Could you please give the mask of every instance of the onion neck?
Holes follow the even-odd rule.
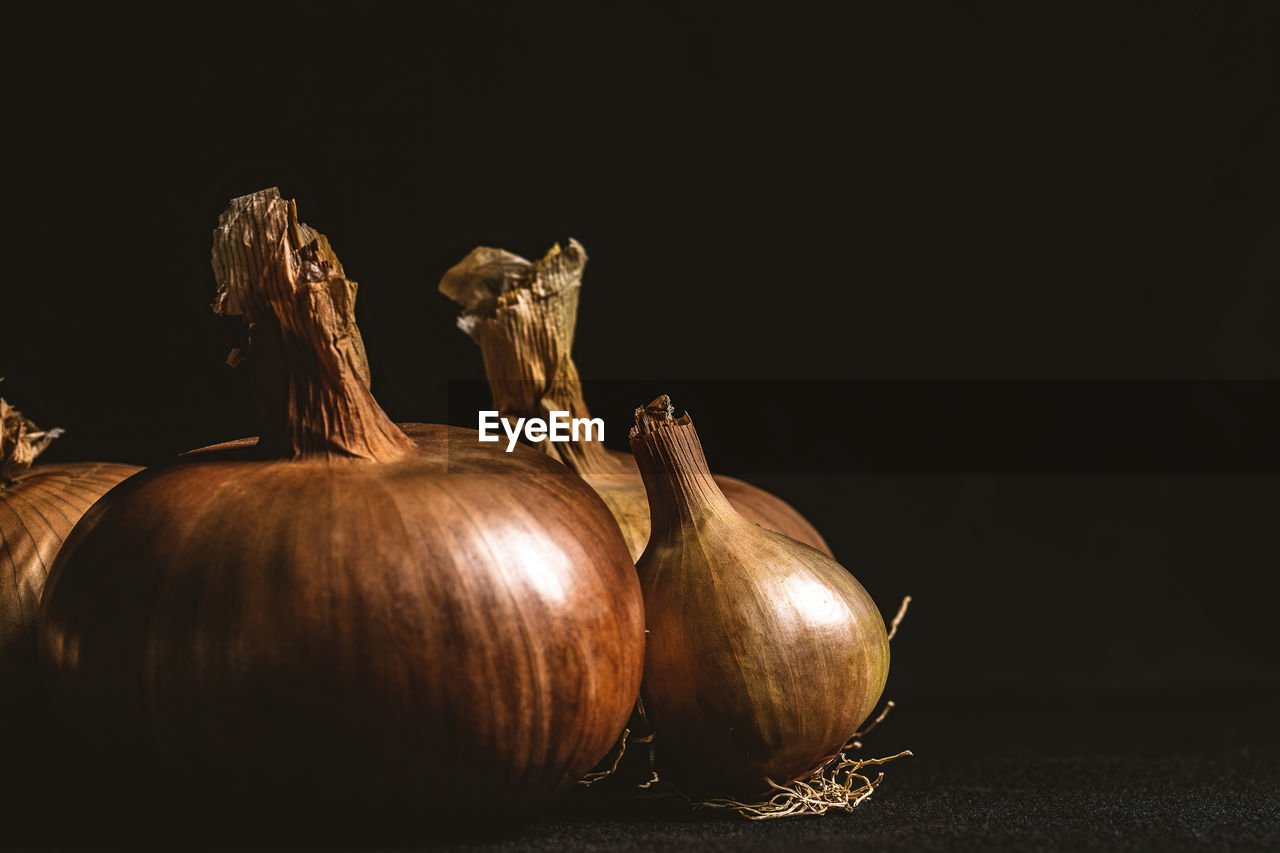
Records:
[[[272,455],[288,458],[316,458],[393,461],[413,454],[414,445],[380,408],[371,394],[364,348],[354,318],[355,283],[347,279],[326,238],[297,221],[296,207],[274,188],[235,199],[220,217],[215,233],[212,262],[219,287],[213,309],[218,313],[246,318],[249,342],[246,351],[234,350],[228,360],[234,365],[247,361],[251,367],[264,416],[260,445]]]
[[[708,467],[699,438],[687,413],[676,420],[669,398],[665,395],[635,411],[636,423],[630,433],[630,445],[641,475],[649,501],[652,537],[715,519],[737,518],[738,514],[721,491]]]
[[[457,324],[480,348],[495,408],[503,418],[549,418],[551,411],[568,412],[571,418],[591,417],[584,399],[580,377],[571,356],[581,281],[588,255],[580,244],[572,238],[563,250],[557,243],[542,259],[534,263],[507,251],[480,246],[444,274],[438,290],[464,308]],[[556,458],[580,476],[618,473],[623,470],[598,441],[581,439],[564,442],[542,442],[535,447]]]
[[[62,429],[41,430],[0,397],[0,489],[5,488],[28,470],[39,455],[56,438],[62,434]]]

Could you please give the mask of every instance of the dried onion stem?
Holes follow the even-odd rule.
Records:
[[[42,430],[0,397],[0,485],[7,484],[26,472],[40,453],[55,439],[64,433],[60,428]]]

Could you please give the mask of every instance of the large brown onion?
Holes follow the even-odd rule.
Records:
[[[638,411],[630,442],[648,493],[654,532],[637,566],[644,595],[648,633],[642,696],[645,717],[654,730],[655,766],[659,776],[696,797],[747,797],[772,793],[769,782],[784,785],[808,774],[836,755],[874,708],[886,682],[890,647],[877,606],[852,575],[826,555],[806,545],[748,522],[735,510],[711,476],[689,415],[674,420],[668,398],[662,397]]]
[[[438,289],[464,308],[457,324],[480,346],[495,407],[503,417],[547,418],[552,411],[568,411],[573,418],[589,418],[579,375],[571,356],[580,289],[587,256],[581,244],[571,239],[565,249],[555,245],[543,259],[534,263],[504,250],[479,247],[444,274]],[[597,441],[586,440],[585,431],[580,439],[562,443],[541,442],[536,447],[560,460],[594,487],[614,514],[636,560],[643,551],[649,535],[648,503],[632,455],[609,450]],[[750,521],[799,540],[829,554],[829,548],[817,530],[789,504],[762,489],[735,478],[716,475],[716,482],[735,508]]]
[[[35,459],[61,431],[40,429],[0,398],[0,695],[0,718],[18,714],[24,692],[37,686],[36,626],[41,594],[56,554],[77,521],[93,503],[116,484],[142,469],[126,464],[87,462],[31,465]]]
[[[220,219],[213,252],[219,312],[246,317],[250,330],[249,363],[260,383],[266,416],[261,438],[200,450],[148,471],[107,497],[80,523],[57,561],[43,602],[39,649],[60,698],[103,738],[137,753],[128,760],[171,788],[186,784],[274,809],[283,801],[310,808],[372,804],[433,820],[465,806],[499,812],[535,804],[571,784],[604,755],[622,730],[637,693],[643,654],[643,607],[627,547],[605,505],[578,477],[531,449],[509,454],[477,442],[473,431],[430,424],[397,428],[371,398],[351,309],[354,289],[319,236],[300,227],[292,204],[271,190],[236,199]]]

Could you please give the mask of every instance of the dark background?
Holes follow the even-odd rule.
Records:
[[[1083,454],[1062,422],[1149,393],[1205,401],[1238,379],[1264,399],[1280,376],[1280,137],[1276,13],[1272,4],[1163,3],[939,9],[911,4],[833,12],[787,3],[755,11],[666,3],[574,7],[540,4],[77,6],[6,12],[8,271],[0,317],[0,392],[39,423],[68,428],[47,458],[157,461],[184,449],[257,431],[245,379],[222,363],[239,330],[211,314],[210,233],[229,198],[275,184],[298,201],[301,219],[327,234],[360,289],[359,315],[379,399],[396,420],[474,422],[450,404],[452,382],[482,378],[480,358],[435,287],[442,272],[479,243],[534,256],[572,235],[590,252],[574,356],[598,389],[614,443],[631,407],[679,382],[716,468],[751,478],[795,503],[890,615],[904,593],[916,599],[898,640],[889,694],[900,706],[868,746],[878,753],[912,747],[918,757],[892,766],[877,798],[849,817],[767,826],[569,813],[505,842],[505,847],[853,844],[876,847],[1161,848],[1277,845],[1280,759],[1276,612],[1280,498],[1268,414],[1240,435],[1206,427],[1206,419],[1128,407],[1126,430],[1183,450],[1127,467],[1121,443]],[[998,435],[1025,398],[1045,399],[1045,380],[1070,380],[1070,410],[1027,457],[966,454],[955,435]],[[723,390],[768,380],[782,392],[749,401],[759,439]],[[903,405],[866,406],[863,380],[892,385]],[[1186,461],[1229,445],[1232,465]]]

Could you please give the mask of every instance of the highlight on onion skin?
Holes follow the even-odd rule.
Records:
[[[889,646],[884,622],[873,600],[848,571],[814,548],[751,523],[733,507],[710,474],[696,431],[688,415],[675,419],[668,398],[662,397],[637,411],[630,443],[647,491],[654,532],[636,567],[645,600],[647,644],[641,695],[645,717],[655,732],[654,757],[657,774],[693,798],[751,797],[772,793],[769,781],[783,785],[805,776],[836,755],[876,706],[888,676]]]
[[[438,290],[463,307],[457,325],[480,346],[494,407],[502,417],[547,419],[552,411],[568,411],[573,418],[590,418],[579,375],[571,354],[577,319],[577,306],[587,255],[581,244],[571,239],[565,248],[555,245],[540,261],[532,262],[504,250],[479,246],[443,275]],[[535,448],[560,460],[594,487],[616,517],[635,560],[642,554],[649,535],[648,503],[632,455],[609,450],[599,442],[582,439],[562,443],[540,442]],[[800,513],[780,498],[748,483],[724,475],[714,479],[731,503],[748,520],[802,541],[830,555],[830,550],[820,534]]]
[[[0,397],[0,697],[0,719],[18,715],[25,694],[38,688],[36,641],[36,627],[40,598],[51,566],[58,551],[75,524],[96,500],[123,480],[143,469],[136,466],[114,463],[32,463],[62,430],[42,430]]]
[[[266,417],[261,437],[195,451],[144,473],[101,501],[77,528],[55,565],[43,602],[39,650],[58,697],[95,734],[167,785],[192,784],[226,802],[276,808],[282,797],[311,811],[370,805],[424,822],[472,809],[508,813],[532,807],[573,783],[607,752],[623,728],[638,689],[643,653],[643,605],[626,545],[606,507],[589,487],[554,461],[523,447],[509,454],[478,441],[476,432],[443,425],[393,425],[371,396],[352,310],[354,291],[325,243],[298,224],[293,206],[271,190],[234,200],[215,231],[216,308],[250,323],[248,362],[260,387]]]

